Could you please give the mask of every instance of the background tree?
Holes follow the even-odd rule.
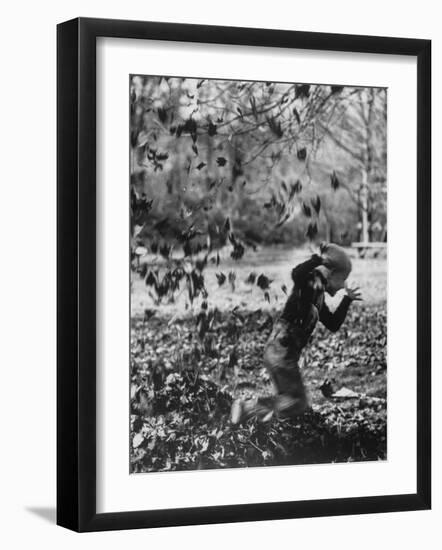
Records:
[[[220,264],[220,247],[229,246],[233,260],[240,260],[246,249],[265,243],[299,245],[308,240],[325,239],[346,244],[355,238],[357,224],[362,223],[362,240],[369,240],[369,223],[376,215],[381,222],[385,222],[386,184],[386,91],[381,89],[305,84],[292,84],[134,76],[131,82],[130,98],[131,118],[131,206],[132,252],[134,259],[148,251],[172,262],[161,281],[157,267],[149,274],[143,266],[147,285],[154,289],[158,299],[169,297],[180,288],[180,281],[186,280],[190,301],[205,294],[203,271],[209,261]]]

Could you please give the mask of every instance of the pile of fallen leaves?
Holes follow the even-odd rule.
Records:
[[[136,472],[337,462],[386,459],[386,355],[385,308],[362,306],[351,311],[345,324],[337,334],[329,334],[319,327],[305,354],[304,376],[311,396],[312,408],[302,416],[291,420],[275,419],[265,424],[252,420],[240,426],[231,426],[229,416],[232,400],[239,396],[250,396],[271,391],[270,383],[262,363],[262,353],[272,326],[272,317],[259,311],[247,312],[212,313],[202,339],[194,318],[171,321],[148,315],[133,322],[131,345],[132,355],[131,376],[131,471]]]

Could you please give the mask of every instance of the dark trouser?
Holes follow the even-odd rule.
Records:
[[[275,325],[266,347],[264,355],[265,365],[272,379],[275,389],[275,395],[271,397],[260,397],[246,407],[245,412],[248,417],[255,416],[261,419],[269,418],[274,415],[285,417],[295,416],[304,412],[308,405],[308,401],[299,366],[300,353],[303,346],[301,342],[297,345],[296,338],[285,320],[278,320]],[[304,338],[301,333],[300,338]]]

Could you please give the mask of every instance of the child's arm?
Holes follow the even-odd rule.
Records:
[[[319,319],[329,331],[335,332],[339,330],[343,323],[345,319],[350,305],[352,300],[349,296],[345,295],[339,305],[334,312],[331,312],[327,305],[324,303],[319,313]]]
[[[292,271],[292,280],[296,287],[300,288],[304,286],[313,269],[321,264],[322,260],[318,255],[314,254],[307,260],[296,266]]]

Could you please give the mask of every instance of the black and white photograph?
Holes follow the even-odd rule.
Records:
[[[387,89],[330,84],[240,81],[161,76],[131,75],[129,90],[130,126],[130,225],[131,315],[130,365],[130,473],[387,460]]]

